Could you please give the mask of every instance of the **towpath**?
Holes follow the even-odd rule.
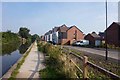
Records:
[[[26,58],[25,61],[19,70],[19,72],[16,77],[17,78],[25,78],[30,79],[34,78],[39,79],[39,70],[46,68],[45,67],[43,63],[44,59],[44,57],[43,53],[39,52],[38,51],[37,47],[37,43],[35,42],[30,52]]]

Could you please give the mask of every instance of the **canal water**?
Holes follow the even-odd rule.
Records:
[[[2,65],[0,67],[0,77],[1,77],[15,64],[22,55],[23,55],[30,45],[30,43],[25,43],[27,44],[20,44],[22,45],[18,44],[4,45],[2,45],[2,54],[0,54],[0,60],[2,60]]]

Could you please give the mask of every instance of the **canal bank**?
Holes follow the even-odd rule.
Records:
[[[37,47],[37,43],[35,42],[30,52],[26,58],[25,61],[21,67],[20,66],[19,72],[16,77],[16,78],[23,79],[24,78],[29,79],[33,79],[34,78],[36,80],[38,79],[39,80],[39,76],[40,78],[39,74],[39,70],[46,68],[45,67],[44,62],[43,64],[44,58],[44,57],[43,53],[39,52]]]
[[[14,70],[15,68],[16,70],[17,65],[22,59],[24,56],[25,54],[26,56],[26,54],[32,47],[34,43],[31,44],[31,45],[27,50],[17,62],[8,70],[8,72],[3,75],[2,78],[7,78],[11,77],[11,75]]]

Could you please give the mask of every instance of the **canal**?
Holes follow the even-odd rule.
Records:
[[[22,55],[23,55],[30,45],[30,43],[21,44],[17,43],[19,44],[10,44],[2,45],[2,53],[0,53],[0,60],[2,60],[2,65],[0,67],[0,77],[1,77],[15,64]]]

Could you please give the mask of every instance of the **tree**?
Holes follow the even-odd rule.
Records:
[[[39,35],[35,34],[33,35],[32,36],[32,42],[36,41],[34,40],[39,40]]]
[[[11,30],[8,30],[5,32],[10,33],[11,33]]]
[[[29,31],[29,29],[25,27],[21,27],[19,30],[19,35],[23,38],[27,39],[29,36],[30,29]]]

